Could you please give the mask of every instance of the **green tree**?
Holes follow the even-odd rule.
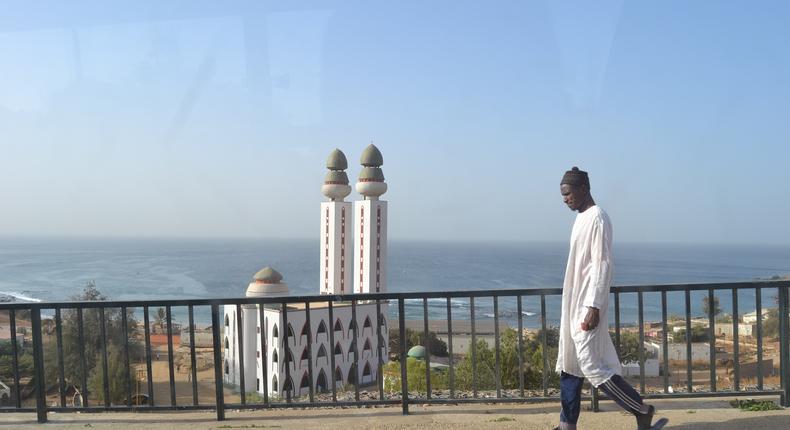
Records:
[[[2,340],[0,343],[0,380],[10,386],[13,384],[13,377],[12,344],[10,340]],[[32,376],[34,372],[32,349],[29,345],[24,347],[18,347],[17,351],[18,355],[18,369],[20,377],[28,376]]]
[[[122,403],[127,399],[126,370],[124,366],[124,359],[122,350],[115,345],[108,346],[108,369],[109,393],[111,403]],[[100,402],[104,402],[104,379],[100,360],[98,367],[93,373],[88,382],[90,392],[93,393]],[[130,383],[129,387],[135,387],[137,383],[136,372],[130,372]]]
[[[712,308],[714,317],[719,314],[723,311],[720,306],[718,297],[714,296]],[[709,297],[707,295],[703,297],[702,302],[703,311],[705,315],[708,315],[711,308],[709,301]]]
[[[620,336],[620,346],[619,350],[620,354],[620,361],[625,364],[638,362],[640,345],[638,333],[623,331]],[[615,346],[616,344],[615,332],[610,332],[610,336]]]
[[[472,390],[474,386],[474,380],[476,375],[477,390],[491,390],[496,388],[495,377],[495,363],[494,352],[484,340],[477,340],[476,344],[470,345],[469,351],[464,358],[455,369],[455,383],[457,389],[466,390]],[[473,350],[475,354],[475,369],[472,362]]]
[[[773,308],[768,310],[763,318],[762,326],[763,336],[770,338],[775,338],[779,337],[779,328],[780,324],[779,313],[777,308]]]
[[[709,335],[707,327],[696,325],[692,326],[691,335],[691,342],[705,342],[709,341]],[[686,343],[686,329],[681,329],[672,334],[672,343]]]
[[[101,333],[101,314],[99,308],[84,308],[83,313],[83,343],[79,338],[79,315],[77,309],[63,309],[62,314],[62,324],[64,375],[66,383],[76,385],[82,389],[83,395],[87,395],[85,387],[81,387],[83,379],[83,369],[81,361],[81,353],[85,358],[85,379],[92,381],[95,373],[101,374],[101,362],[103,355]],[[123,364],[123,355],[111,354],[112,350],[123,351],[125,342],[128,342],[130,363],[143,358],[143,348],[136,335],[140,327],[131,309],[127,309],[127,323],[128,339],[124,338],[121,309],[115,308],[104,308],[104,318],[108,356],[113,355],[115,361],[119,361],[121,368]],[[45,368],[46,382],[49,387],[57,387],[59,375],[56,344],[55,339],[50,338],[45,344]],[[81,294],[71,298],[75,301],[103,301],[107,299],[91,280],[86,286]],[[125,387],[125,372],[121,372],[121,376],[117,381]],[[125,393],[121,396],[112,398],[113,402],[121,401],[126,398]],[[91,394],[104,395],[93,390],[92,383],[88,383]],[[131,371],[131,386],[134,387],[135,372]],[[108,367],[116,366],[112,360],[108,360]]]

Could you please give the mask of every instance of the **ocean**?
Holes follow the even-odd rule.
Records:
[[[265,266],[272,266],[283,274],[292,294],[317,294],[319,286],[319,243],[315,240],[248,240],[5,238],[0,241],[0,298],[25,298],[45,301],[64,300],[79,294],[88,282],[93,281],[101,292],[113,300],[125,300],[242,297],[253,274]],[[567,242],[490,243],[421,242],[391,240],[389,244],[389,292],[561,287],[567,255]],[[695,245],[615,243],[615,285],[727,282],[755,280],[790,274],[790,246]],[[539,324],[540,303],[527,297],[523,302],[524,324],[533,327]],[[636,294],[628,294],[621,298],[622,322],[636,322]],[[650,320],[660,319],[660,296],[656,293],[645,294],[645,318]],[[499,314],[510,323],[515,323],[515,300],[502,299]],[[475,301],[477,318],[493,318],[493,305],[491,299]],[[453,300],[453,318],[469,319],[469,300]],[[559,320],[559,298],[549,297],[547,303],[549,324],[557,324]],[[443,299],[429,302],[430,318],[445,318],[446,303]],[[754,293],[742,292],[739,296],[740,313],[750,312],[754,307]],[[407,301],[407,318],[422,319],[422,301]],[[682,294],[670,293],[669,313],[683,314]],[[731,312],[731,293],[717,292],[724,313]],[[701,315],[702,292],[692,295],[692,313]],[[773,291],[767,290],[763,298],[764,306],[773,306]]]

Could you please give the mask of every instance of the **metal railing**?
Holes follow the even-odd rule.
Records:
[[[217,420],[224,420],[226,409],[251,409],[400,404],[405,415],[411,404],[439,404],[556,401],[559,397],[548,381],[551,376],[548,334],[547,298],[558,303],[562,288],[305,296],[196,300],[104,301],[0,304],[0,314],[8,313],[11,365],[9,404],[0,406],[0,412],[36,412],[39,422],[47,422],[47,412],[112,411],[216,410]],[[780,396],[782,406],[790,406],[790,324],[788,320],[790,281],[766,281],[760,282],[612,287],[611,327],[618,354],[622,353],[623,330],[638,331],[639,391],[647,398],[730,396],[736,394]],[[288,389],[285,401],[270,398],[268,385],[266,336],[263,329],[260,336],[263,387],[256,390],[262,397],[262,402],[248,401],[244,370],[240,373],[239,403],[226,402],[223,379],[222,306],[233,304],[241,316],[242,305],[258,305],[259,319],[263,321],[265,307],[282,309],[282,334],[278,339],[286,372],[285,385],[290,379],[291,338],[287,334],[289,305],[300,304],[307,319],[308,357],[312,357],[312,327],[309,322],[311,304],[324,303],[328,309],[331,374],[331,398],[316,399],[312,359],[308,359],[309,397],[293,399]],[[431,344],[425,344],[425,376],[408,374],[406,302],[422,302],[422,335],[429,342],[429,321],[439,315],[446,320],[448,390],[440,396],[431,385],[432,367]],[[353,400],[340,399],[335,374],[335,330],[332,324],[334,310],[341,303],[352,307],[355,379]],[[378,357],[376,382],[370,386],[377,397],[360,398],[357,308],[358,304],[375,304],[378,319],[376,332]],[[210,311],[213,369],[213,399],[212,403],[200,402],[196,366],[195,307],[208,307]],[[739,292],[754,292],[756,365],[757,383],[746,390],[741,384],[741,336],[739,332]],[[190,360],[187,376],[191,386],[191,403],[177,403],[173,337],[173,308],[187,308]],[[709,343],[707,391],[694,386],[692,293],[707,294],[707,338]],[[645,296],[660,294],[660,307],[652,301],[652,309],[660,308],[661,386],[649,391],[646,383],[645,320]],[[762,297],[765,290],[775,290],[778,322],[779,385],[765,386],[764,361],[765,347]],[[387,351],[381,329],[383,303],[396,303],[397,329],[400,392],[386,395],[384,388],[384,358],[381,351]],[[166,323],[168,402],[156,404],[154,396],[152,331],[150,309],[163,306],[165,314],[160,327]],[[479,387],[478,367],[482,358],[478,349],[479,303],[484,300],[493,302],[494,344],[494,390]],[[452,303],[459,300],[468,301],[470,347],[464,360],[471,359],[471,394],[458,392],[470,389],[459,385],[456,375],[460,368],[453,350],[458,332],[453,330],[454,313]],[[675,310],[683,308],[686,351],[685,370],[685,387],[673,388],[670,383],[669,330],[668,312],[670,305]],[[503,387],[503,362],[503,351],[500,340],[501,303],[516,304],[514,323],[517,335],[517,387]],[[525,350],[523,304],[525,300],[540,309],[539,321],[532,327],[543,334],[535,338],[540,346],[540,381],[536,386],[525,387],[525,357],[535,352]],[[120,381],[111,380],[108,324],[113,323],[106,314],[120,309],[122,346],[111,354],[122,354],[122,385],[125,395],[122,402],[111,402],[110,386]],[[730,389],[721,390],[717,388],[716,324],[732,324],[732,375]],[[28,336],[19,336],[19,321],[30,324],[32,348],[32,375],[26,376],[35,395],[24,399],[20,370]],[[137,368],[145,383],[145,405],[133,398],[130,343],[134,341],[143,341],[142,362]],[[88,387],[89,360],[86,350],[91,341],[98,348],[93,377],[101,376],[100,404],[92,404]],[[732,322],[717,322],[716,292],[731,295]],[[623,300],[634,295],[637,299],[635,327],[623,321]],[[128,315],[138,308],[143,308],[143,333],[130,336]],[[64,355],[64,328],[77,331],[78,355]],[[239,369],[244,369],[243,324],[238,319]],[[86,312],[98,318],[99,334],[85,332]],[[424,376],[426,389],[424,397],[409,391],[409,384]],[[66,382],[66,365],[79,367],[80,380]],[[429,315],[429,300],[440,302],[441,314]],[[80,400],[72,406],[67,406],[67,391],[73,389]],[[57,372],[56,387],[47,388],[47,372]],[[589,398],[596,411],[600,400],[597,390],[591,389]],[[54,405],[47,405],[47,391],[57,393]],[[52,316],[45,337],[42,316]],[[76,328],[64,322],[64,312],[76,323]],[[668,301],[668,295],[682,296],[683,300]]]

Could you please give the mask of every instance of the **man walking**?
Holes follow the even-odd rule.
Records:
[[[612,239],[612,227],[607,214],[596,205],[591,195],[588,174],[574,167],[562,177],[561,192],[565,204],[573,211],[578,211],[571,235],[570,248],[563,289],[559,349],[556,371],[560,374],[562,411],[560,417],[560,430],[575,430],[580,411],[581,391],[584,377],[624,409],[635,416],[639,430],[661,429],[668,420],[662,419],[652,425],[654,407],[644,404],[638,392],[621,377],[621,365],[608,331],[608,305],[613,266],[611,243]]]

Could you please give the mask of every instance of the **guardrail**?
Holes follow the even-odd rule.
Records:
[[[557,300],[562,293],[561,288],[300,296],[269,298],[23,303],[0,303],[0,314],[7,312],[10,336],[10,397],[0,412],[35,412],[39,422],[46,422],[48,411],[66,412],[196,410],[216,410],[217,420],[224,420],[226,409],[251,409],[400,404],[405,415],[412,404],[484,403],[554,401],[560,398],[548,385],[551,374],[548,338],[547,298]],[[621,341],[626,324],[622,320],[622,303],[625,297],[637,295],[639,390],[647,398],[732,396],[742,393],[779,396],[782,406],[790,406],[789,280],[760,282],[612,287],[611,326],[617,350],[621,353]],[[309,366],[309,397],[305,399],[287,396],[284,401],[270,398],[265,371],[263,388],[256,388],[263,401],[249,401],[242,370],[239,402],[225,402],[226,388],[223,383],[222,306],[233,304],[240,314],[243,305],[256,305],[262,320],[264,307],[281,308],[284,322],[288,319],[289,305],[298,304],[307,309],[318,303],[325,303],[330,314],[340,304],[351,304],[355,344],[357,339],[356,306],[374,302],[379,321],[382,317],[381,303],[396,303],[397,326],[400,393],[384,394],[384,354],[379,354],[375,387],[371,384],[372,395],[361,399],[360,384],[354,384],[354,400],[339,399],[335,375],[331,377],[331,399],[316,400],[312,365]],[[408,374],[406,302],[422,301],[423,338],[429,342],[429,299],[435,304],[437,299],[444,303],[441,311],[447,327],[447,393],[438,396],[432,385],[431,344],[425,345],[425,395],[410,393],[409,386],[418,376]],[[210,308],[213,369],[213,402],[200,402],[195,356],[195,307]],[[739,332],[739,292],[753,293],[756,316],[756,334],[757,385],[745,389],[741,384],[741,336]],[[645,319],[645,294],[660,295],[661,386],[651,392],[646,386]],[[709,342],[707,391],[695,386],[692,349],[692,297],[694,293],[707,294],[707,337]],[[779,386],[765,386],[764,379],[763,295],[765,290],[776,290],[779,343]],[[173,309],[185,308],[188,315],[190,364],[187,377],[191,387],[191,402],[177,402],[173,338]],[[464,360],[471,360],[471,394],[461,393],[455,372],[460,368],[453,350],[453,301],[468,301],[469,351]],[[479,388],[478,368],[480,364],[477,304],[484,300],[493,302],[494,389]],[[164,320],[158,316],[160,328],[166,325],[169,402],[156,404],[152,362],[159,358],[152,348],[152,327],[150,309],[165,308]],[[684,309],[686,387],[671,388],[670,373],[668,310]],[[536,352],[525,350],[524,300],[540,308],[538,341],[542,352],[541,381],[537,386],[525,387],[525,357]],[[507,314],[515,325],[518,387],[503,387],[503,368],[503,349],[500,343],[501,303],[512,305],[515,300],[516,312]],[[732,377],[729,389],[717,390],[716,324],[732,324]],[[136,367],[145,381],[144,404],[134,395],[130,343],[143,342],[143,361]],[[731,295],[732,322],[716,322],[716,292]],[[106,313],[120,311],[121,348],[108,353],[108,324],[119,324]],[[19,321],[29,322],[32,346],[32,375],[21,375],[29,336],[19,334]],[[90,345],[99,353],[92,377],[100,378],[101,392],[90,393],[88,376],[91,357],[85,357]],[[277,339],[288,373],[292,344],[288,334]],[[64,326],[78,343],[76,358],[72,345],[70,355],[64,354]],[[116,380],[117,369],[110,375],[110,354],[116,359],[122,355],[121,381]],[[85,333],[86,313],[97,318],[99,333]],[[109,388],[121,383],[126,397],[121,401],[112,401]],[[140,307],[143,311],[142,334],[129,320]],[[66,382],[67,365],[79,367],[79,380]],[[387,351],[379,322],[377,332],[377,351]],[[20,381],[29,378],[35,400],[25,394]],[[355,381],[359,381],[359,355],[354,344]],[[594,411],[598,408],[599,394],[593,388],[590,398]],[[238,349],[243,351],[242,325],[238,323]],[[262,364],[271,359],[265,347],[259,351]],[[47,372],[57,375],[55,383],[47,386]],[[668,301],[668,295],[682,295],[683,301]],[[334,346],[334,329],[330,327],[328,339]],[[313,339],[312,327],[307,323],[307,339]],[[312,357],[312,342],[307,340],[308,357]],[[99,404],[92,405],[91,394],[99,398]],[[53,316],[42,327],[42,316]],[[67,396],[77,399],[68,407]],[[333,370],[335,354],[330,354]],[[268,342],[261,333],[261,344]]]

